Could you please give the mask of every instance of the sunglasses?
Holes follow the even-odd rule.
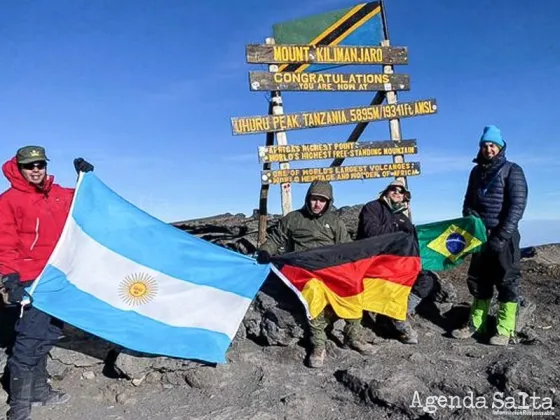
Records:
[[[404,193],[403,189],[402,189],[398,187],[393,187],[389,188],[389,191],[394,192],[400,194],[404,194]]]
[[[35,168],[39,169],[40,170],[44,169],[47,165],[47,163],[43,161],[38,161],[40,162],[34,162],[23,164],[20,166],[24,169],[28,170],[32,170]]]

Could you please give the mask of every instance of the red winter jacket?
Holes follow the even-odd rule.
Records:
[[[36,279],[46,264],[59,238],[68,215],[73,196],[74,189],[62,187],[53,183],[54,177],[49,174],[43,187],[39,188],[27,182],[19,171],[15,157],[5,163],[2,168],[4,174],[11,184],[11,188],[0,195],[0,274],[19,273],[22,282]]]

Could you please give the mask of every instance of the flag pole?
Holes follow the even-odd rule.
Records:
[[[389,120],[390,135],[390,139],[395,142],[400,142],[402,139],[402,134],[400,120],[397,118]],[[381,43],[382,46],[390,46],[389,32],[388,27],[384,0],[380,0],[382,21],[383,25],[384,39]],[[389,105],[397,103],[397,93],[394,91],[387,91],[385,97],[386,95],[387,104]],[[394,69],[392,65],[383,65],[383,72],[386,74],[394,74]],[[393,163],[404,163],[404,155],[393,155]],[[407,177],[395,177],[396,180],[402,181],[408,190]],[[409,207],[406,212],[407,216],[411,219],[411,212]]]

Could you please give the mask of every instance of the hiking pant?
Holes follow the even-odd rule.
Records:
[[[467,284],[470,292],[475,299],[486,300],[493,298],[494,287],[496,287],[498,294],[498,301],[503,303],[510,302],[517,302],[519,295],[519,285],[521,277],[520,266],[520,233],[516,230],[504,246],[501,252],[496,253],[485,247],[478,253],[473,254],[469,268]]]
[[[314,348],[325,346],[327,341],[326,329],[334,323],[338,318],[334,312],[330,307],[326,307],[318,316],[310,321],[310,339],[311,343]],[[345,319],[344,336],[350,342],[359,341],[361,337],[361,318],[356,319]]]
[[[47,314],[32,306],[25,306],[23,317],[18,319],[15,326],[15,342],[13,346],[12,353],[8,360],[8,366],[10,378],[10,405],[9,418],[26,418],[31,409],[31,404],[36,388],[40,390],[44,388],[44,381],[46,384],[46,362],[49,351],[62,335],[63,323]]]
[[[411,289],[411,293],[417,296],[421,299],[423,299],[429,296],[433,289],[435,284],[434,280],[434,276],[428,271],[422,270],[419,274],[414,284]]]

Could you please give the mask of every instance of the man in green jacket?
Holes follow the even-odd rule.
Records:
[[[291,212],[282,218],[265,243],[260,248],[257,259],[258,263],[268,263],[272,255],[291,252],[305,251],[314,248],[348,242],[352,242],[344,223],[339,216],[332,212],[333,196],[332,185],[327,182],[315,181],[310,185],[302,208]],[[334,321],[334,316],[330,308],[326,308],[322,313],[310,321],[310,330],[312,350],[309,359],[309,367],[321,367],[324,361],[327,337],[325,330],[329,323]],[[347,345],[351,348],[363,354],[371,354],[375,351],[372,345],[362,340],[361,318],[357,319],[347,319],[344,333]]]

